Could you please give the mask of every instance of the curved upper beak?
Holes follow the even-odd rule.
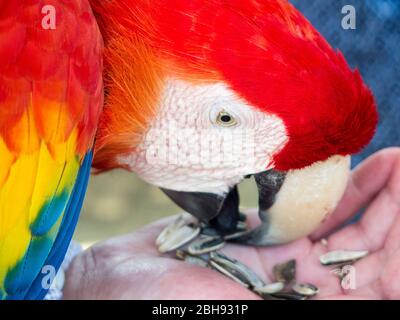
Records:
[[[184,210],[197,218],[201,221],[209,223],[213,227],[217,229],[222,234],[228,234],[233,232],[237,229],[237,224],[240,219],[239,204],[239,195],[236,185],[227,192],[227,194],[221,195],[211,193],[195,192],[182,192],[161,188],[162,191],[176,204]]]

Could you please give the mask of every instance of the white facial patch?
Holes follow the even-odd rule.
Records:
[[[249,105],[223,83],[198,85],[175,79],[169,79],[166,84],[160,100],[159,111],[134,154],[121,158],[120,163],[126,164],[144,180],[156,186],[178,191],[224,193],[243,179],[245,175],[261,172],[270,168],[273,155],[280,151],[287,141],[287,134],[282,120],[273,115],[262,112]]]

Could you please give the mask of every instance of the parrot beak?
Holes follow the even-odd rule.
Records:
[[[236,185],[226,194],[220,195],[211,193],[191,192],[185,192],[177,191],[161,188],[162,191],[177,205],[203,222],[208,223],[213,228],[219,231],[222,235],[231,233],[235,231],[241,215],[239,212],[239,196]]]
[[[334,156],[324,161],[318,162],[308,167],[302,169],[289,171],[285,173],[274,170],[270,170],[253,175],[258,188],[259,202],[259,215],[261,222],[255,229],[247,231],[232,239],[233,242],[247,245],[262,246],[281,244],[296,240],[308,235],[315,230],[328,215],[335,209],[345,190],[350,172],[350,156]],[[238,232],[238,223],[244,218],[239,211],[239,194],[235,185],[226,195],[220,195],[209,193],[176,191],[162,188],[161,190],[179,206],[184,210],[207,224],[221,235],[229,235]]]
[[[253,175],[257,184],[259,196],[259,214],[262,224],[234,241],[244,244],[262,246],[281,244],[296,240],[308,235],[316,229],[321,223],[335,208],[339,202],[346,188],[350,171],[350,156],[334,156],[325,161],[316,163],[306,168],[283,173],[272,170]]]

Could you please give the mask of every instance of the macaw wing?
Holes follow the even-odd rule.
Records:
[[[75,0],[66,1],[48,0],[45,7],[40,1],[0,0],[0,239],[0,299],[33,299],[42,298],[48,288],[42,278],[47,275],[43,267],[48,266],[56,271],[62,261],[76,225],[85,192],[92,159],[91,151],[103,100],[102,61],[102,39],[95,19],[87,1]]]

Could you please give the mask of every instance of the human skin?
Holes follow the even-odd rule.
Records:
[[[352,172],[346,192],[336,210],[321,226],[315,233],[310,236],[285,245],[262,248],[248,247],[229,244],[222,250],[228,255],[243,262],[254,270],[267,282],[273,281],[272,272],[273,265],[292,259],[297,259],[297,281],[304,283],[312,283],[320,288],[320,292],[314,299],[400,299],[400,148],[390,148],[378,152],[364,161]],[[64,299],[259,299],[259,297],[240,285],[213,270],[196,266],[174,259],[172,255],[159,254],[154,244],[155,239],[159,233],[173,218],[167,218],[152,224],[130,234],[108,240],[95,245],[75,258],[67,273],[64,295]],[[339,249],[360,250],[368,250],[370,255],[354,264],[356,273],[356,290],[345,290],[341,287],[339,279],[332,273],[331,269],[320,265],[319,256],[326,252]],[[365,213],[360,221],[342,228],[337,228],[362,208],[366,208]],[[252,211],[249,216],[250,224],[254,226],[257,222],[256,214]],[[328,241],[325,245],[321,242],[322,237]]]

